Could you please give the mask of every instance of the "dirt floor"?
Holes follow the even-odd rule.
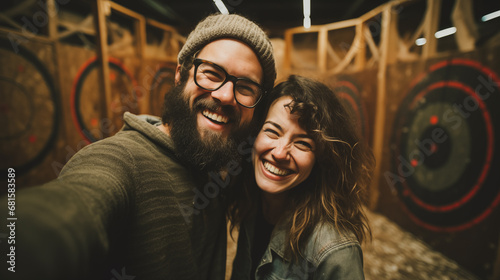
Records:
[[[457,263],[449,259],[440,253],[432,250],[430,247],[383,216],[369,211],[366,212],[372,229],[373,237],[372,242],[363,245],[365,280],[393,280],[397,279],[426,280],[453,280],[457,279],[464,280],[474,280],[478,279],[474,275],[460,267]],[[231,266],[232,260],[236,251],[235,243],[230,239],[228,241],[228,267],[226,275],[226,279],[230,279]]]

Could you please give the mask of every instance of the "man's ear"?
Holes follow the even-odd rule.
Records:
[[[181,65],[178,64],[176,68],[175,75],[175,85],[179,85],[180,83],[181,76],[180,73],[181,69]]]

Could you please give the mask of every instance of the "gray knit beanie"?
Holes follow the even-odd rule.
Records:
[[[268,37],[262,29],[255,23],[241,16],[234,14],[225,15],[223,14],[218,14],[209,16],[200,22],[187,38],[185,43],[178,55],[178,62],[181,66],[187,58],[191,57],[209,43],[216,40],[226,38],[232,38],[243,42],[253,49],[259,60],[263,71],[263,86],[264,90],[268,91],[273,87],[276,76],[275,64],[272,46]]]

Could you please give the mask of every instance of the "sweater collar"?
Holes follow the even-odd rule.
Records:
[[[157,144],[171,152],[175,152],[175,146],[173,141],[171,137],[158,129],[158,126],[161,125],[161,119],[158,117],[150,115],[136,115],[129,112],[125,112],[124,117],[124,127],[121,129],[124,131],[129,131],[131,130],[136,131],[144,135]]]

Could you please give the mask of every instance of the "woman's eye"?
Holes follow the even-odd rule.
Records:
[[[305,141],[299,141],[295,142],[295,144],[299,149],[304,150],[312,150],[313,148],[312,144],[309,143]]]
[[[264,129],[263,132],[270,137],[273,137],[274,138],[279,136],[278,132],[272,129]]]

